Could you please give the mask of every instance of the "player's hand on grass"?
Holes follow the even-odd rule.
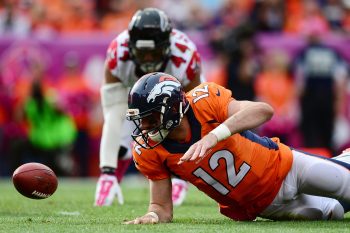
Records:
[[[124,224],[129,224],[127,225],[136,224],[157,224],[159,222],[159,218],[157,214],[153,212],[150,212],[141,217],[139,217],[133,220],[124,222]]]
[[[198,158],[199,157],[200,158],[206,155],[209,150],[217,144],[218,140],[216,136],[214,134],[210,133],[209,133],[190,147],[186,152],[179,160],[178,164],[181,164],[186,161],[192,161]]]
[[[124,201],[121,189],[118,183],[116,176],[113,175],[103,174],[99,177],[97,184],[95,196],[95,200],[94,205],[97,206],[111,206],[116,195],[118,201],[121,206],[124,202]]]

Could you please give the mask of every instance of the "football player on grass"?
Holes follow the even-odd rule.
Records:
[[[116,195],[120,204],[124,203],[123,196],[119,185],[131,161],[131,144],[132,140],[130,136],[134,128],[133,124],[125,120],[125,112],[127,108],[127,94],[130,87],[143,75],[150,72],[163,71],[175,75],[183,86],[185,90],[189,90],[198,85],[201,79],[200,58],[195,45],[185,34],[173,28],[169,19],[164,12],[154,8],[148,8],[137,11],[129,24],[129,28],[116,37],[110,44],[107,52],[107,56],[105,64],[105,76],[104,83],[101,89],[101,99],[104,117],[104,122],[100,150],[100,163],[101,175],[98,179],[95,196],[95,206],[110,206]],[[180,205],[184,199],[187,191],[188,183],[176,178],[172,179],[173,187],[173,205]]]
[[[173,206],[171,196],[172,187],[170,177],[174,174],[191,183],[217,202],[221,213],[234,220],[249,221],[260,217],[275,220],[338,220],[344,218],[344,212],[348,211],[346,203],[350,203],[350,179],[349,164],[342,161],[311,155],[294,149],[280,142],[278,138],[261,137],[249,130],[261,125],[273,116],[272,106],[262,102],[238,101],[232,98],[230,91],[214,83],[203,83],[186,94],[178,80],[173,76],[163,73],[150,73],[139,79],[129,93],[127,119],[134,122],[137,127],[132,136],[136,143],[133,149],[133,157],[137,168],[150,180],[150,202],[147,214],[124,223],[129,224],[141,224],[171,222],[173,217]]]

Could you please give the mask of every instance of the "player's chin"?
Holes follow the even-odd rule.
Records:
[[[169,132],[169,130],[163,129],[159,129],[161,130],[156,130],[148,132],[148,135],[150,139],[154,142],[158,142],[156,143],[163,141],[168,134]]]
[[[160,142],[162,139],[162,137],[159,131],[157,130],[152,131],[148,132],[148,135],[150,139],[154,142]]]

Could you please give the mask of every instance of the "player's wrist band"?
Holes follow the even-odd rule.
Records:
[[[101,168],[101,173],[104,174],[114,175],[115,173],[115,168],[111,167],[108,167],[106,166]]]
[[[223,140],[227,138],[232,135],[230,130],[229,129],[226,125],[222,123],[223,124],[221,124],[211,131],[209,132],[213,134],[217,137],[218,141],[218,142]]]
[[[152,211],[148,212],[145,216],[150,216],[154,218],[157,223],[159,222],[159,218],[158,214]]]

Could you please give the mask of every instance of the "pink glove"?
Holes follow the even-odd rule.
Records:
[[[186,181],[176,178],[172,178],[172,197],[173,205],[176,206],[180,206],[183,202],[185,199],[188,189],[188,184]]]
[[[113,175],[103,174],[99,177],[97,184],[95,196],[95,201],[94,205],[97,206],[111,206],[116,195],[118,200],[118,201],[121,206],[124,202],[124,201],[121,189],[117,180],[116,176]]]

